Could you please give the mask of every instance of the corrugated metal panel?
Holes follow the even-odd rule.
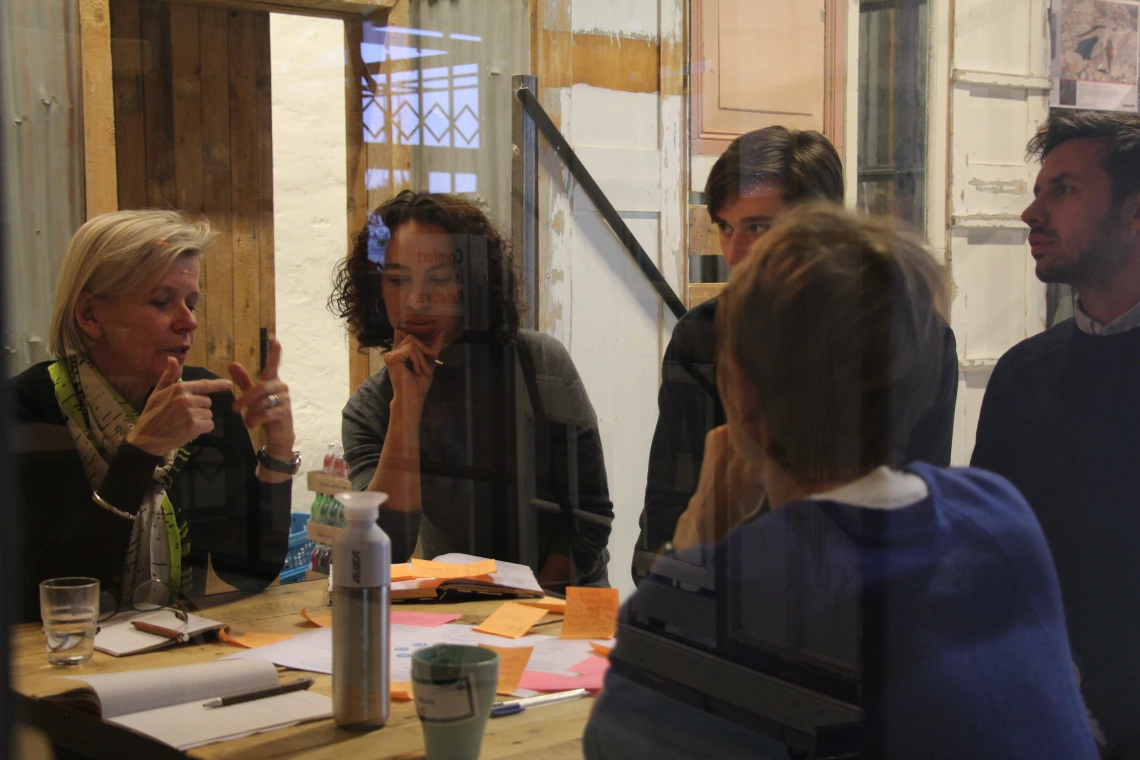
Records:
[[[69,239],[82,222],[84,206],[78,4],[69,0],[8,0],[0,4],[0,53],[3,64],[3,149],[9,231],[7,267],[9,314],[2,342],[9,355],[8,368],[14,374],[47,357],[47,335],[58,268]]]

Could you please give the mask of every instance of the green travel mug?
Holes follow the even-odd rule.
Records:
[[[493,650],[467,646],[440,644],[414,652],[412,659],[412,683],[417,712],[423,729],[426,760],[477,760],[480,754],[484,731],[494,702],[498,679],[498,656]]]

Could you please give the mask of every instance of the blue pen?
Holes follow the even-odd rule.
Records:
[[[499,702],[492,705],[490,717],[494,718],[503,717],[516,714],[530,708],[544,706],[574,700],[590,694],[586,688],[567,691],[553,693],[506,702]]]

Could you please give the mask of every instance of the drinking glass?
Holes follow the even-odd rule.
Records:
[[[39,584],[41,613],[46,641],[46,650],[49,663],[59,666],[72,666],[88,662],[92,658],[97,627],[100,585],[98,579],[85,577],[67,577],[45,580]]]

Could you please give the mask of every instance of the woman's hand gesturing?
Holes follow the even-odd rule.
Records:
[[[266,364],[259,381],[254,382],[250,374],[240,363],[234,362],[229,367],[230,374],[242,394],[232,408],[242,414],[248,428],[263,426],[266,434],[265,446],[267,455],[282,461],[291,461],[295,437],[290,399],[287,385],[279,379],[278,374],[282,353],[281,343],[273,339],[269,345]]]
[[[127,442],[148,453],[160,457],[192,441],[202,434],[212,431],[214,427],[209,394],[231,389],[230,381],[218,378],[179,382],[183,366],[171,356],[166,370],[148,398],[138,421],[126,438]]]

